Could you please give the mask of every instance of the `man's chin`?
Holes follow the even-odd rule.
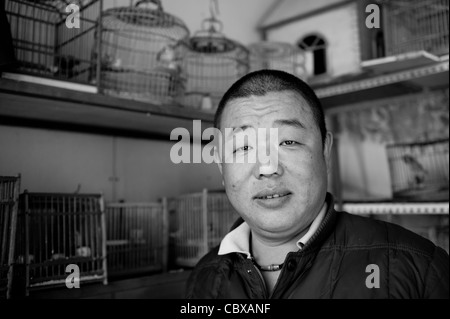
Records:
[[[280,212],[269,212],[269,214],[263,214],[260,213],[257,219],[253,219],[251,226],[251,229],[255,227],[264,232],[269,233],[282,233],[287,230],[292,229],[292,226],[296,223],[293,218],[280,218]],[[286,217],[286,215],[282,216]]]

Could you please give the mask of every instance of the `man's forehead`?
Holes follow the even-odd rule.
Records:
[[[308,103],[300,94],[293,91],[282,91],[280,92],[270,92],[263,96],[257,96],[253,95],[248,97],[237,98],[228,102],[223,111],[220,123],[220,128],[234,128],[250,126],[258,126],[262,124],[267,124],[275,125],[286,124],[279,121],[286,120],[297,121],[301,123],[305,122],[305,118],[309,120],[312,114],[312,110]]]

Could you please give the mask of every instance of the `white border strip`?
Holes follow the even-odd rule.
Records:
[[[354,214],[426,214],[449,215],[449,202],[435,203],[419,203],[414,203],[343,203],[343,211]]]
[[[67,89],[77,91],[89,93],[98,93],[97,87],[93,86],[70,82],[66,81],[62,81],[33,76],[21,74],[11,73],[4,72],[2,75],[3,78],[8,79],[25,82],[33,83],[55,87]]]

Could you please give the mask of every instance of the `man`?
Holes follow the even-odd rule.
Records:
[[[221,130],[225,146],[234,140],[233,147],[225,147],[217,157],[228,199],[242,218],[235,225],[233,230],[225,236],[220,245],[203,257],[192,272],[187,285],[187,298],[449,298],[449,260],[446,252],[429,241],[399,226],[334,210],[333,197],[327,191],[327,180],[332,144],[332,134],[327,132],[322,107],[314,92],[301,80],[283,71],[263,70],[248,74],[236,82],[224,95],[216,112],[215,126]],[[248,160],[259,147],[273,143],[273,139],[258,139],[256,143],[241,136],[244,132],[273,128],[278,132],[274,154],[268,154],[272,160],[263,162],[259,158],[254,162]]]

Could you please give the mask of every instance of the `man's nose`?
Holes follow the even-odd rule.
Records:
[[[279,175],[280,177],[283,173],[283,169],[279,162],[278,154],[278,150],[274,151],[273,150],[266,156],[257,156],[257,162],[255,166],[255,177],[259,178],[264,177],[270,177],[274,175]]]

